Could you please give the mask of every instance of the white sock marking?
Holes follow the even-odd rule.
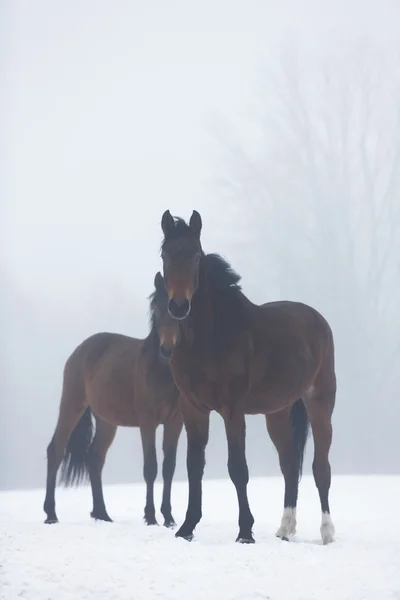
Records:
[[[333,543],[335,534],[335,529],[330,513],[322,512],[322,517],[321,526],[320,530],[322,539],[324,545],[326,544]]]
[[[282,521],[281,519],[281,524],[276,534],[276,536],[280,537],[284,537],[288,538],[290,535],[294,535],[296,532],[296,508],[285,508],[283,512]]]

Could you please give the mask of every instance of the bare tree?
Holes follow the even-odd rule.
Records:
[[[252,243],[247,248],[247,260],[257,257],[257,272],[254,276],[254,285],[261,279],[265,296],[272,276],[281,297],[306,301],[322,311],[331,323],[335,333],[341,401],[347,403],[341,414],[350,420],[343,425],[349,435],[364,427],[365,435],[354,438],[362,443],[356,451],[370,464],[377,456],[373,442],[386,445],[384,454],[390,456],[395,447],[395,437],[388,439],[387,430],[395,432],[392,424],[398,402],[397,375],[400,371],[400,141],[400,55],[363,43],[354,48],[341,50],[319,61],[301,60],[298,52],[292,49],[286,52],[277,72],[265,67],[261,74],[260,108],[257,113],[259,136],[256,150],[246,152],[246,145],[219,129],[218,136],[228,153],[227,170],[219,180],[221,196],[227,202],[232,217],[239,217]]]

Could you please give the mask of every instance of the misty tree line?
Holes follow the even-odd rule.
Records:
[[[246,274],[252,288],[264,290],[260,303],[272,299],[272,289],[282,298],[307,302],[321,311],[331,324],[335,337],[338,386],[336,413],[336,454],[341,463],[349,462],[366,470],[398,469],[398,450],[400,345],[400,53],[388,51],[365,42],[318,59],[302,61],[295,47],[286,51],[277,70],[264,65],[257,105],[253,112],[253,121],[258,138],[254,144],[245,141],[226,123],[215,130],[223,153],[220,167],[224,170],[218,181],[221,199],[232,226],[248,231],[248,245],[241,242],[234,251],[244,265],[251,265]]]

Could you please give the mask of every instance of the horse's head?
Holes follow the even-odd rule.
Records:
[[[165,285],[168,297],[168,312],[174,320],[184,320],[190,313],[192,299],[199,285],[199,269],[202,250],[200,239],[202,224],[201,215],[194,209],[188,225],[181,219],[172,217],[168,209],[163,215],[161,225],[164,236],[162,247],[162,256]]]
[[[168,297],[163,278],[159,271],[155,277],[154,282],[155,290],[152,295],[150,305],[152,322],[157,332],[160,346],[159,347],[160,355],[163,359],[168,361],[171,359],[173,351],[179,340],[179,322],[170,315],[168,309]]]

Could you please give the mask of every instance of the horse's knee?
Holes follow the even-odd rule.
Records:
[[[56,449],[55,444],[55,437],[54,434],[48,446],[47,447],[47,457],[49,460],[55,456]]]
[[[327,457],[321,458],[314,458],[312,466],[313,473],[316,483],[318,487],[323,486],[327,486],[329,487],[331,479],[331,469],[329,461]]]
[[[232,481],[235,485],[247,485],[249,479],[249,475],[248,468],[245,456],[243,452],[238,447],[234,447],[229,450],[228,463],[228,470],[230,477]]]
[[[54,434],[47,448],[47,457],[48,463],[51,467],[59,464],[62,460],[66,444],[61,444],[59,440],[56,439],[56,434]]]
[[[146,482],[151,482],[156,480],[157,474],[158,469],[156,452],[154,448],[145,458],[144,462],[143,473]]]

